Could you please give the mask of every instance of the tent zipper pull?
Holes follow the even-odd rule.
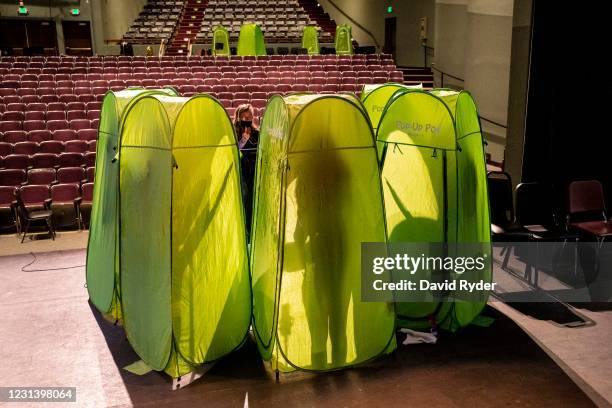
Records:
[[[172,156],[172,166],[174,169],[178,169],[178,165],[176,160],[173,154]]]
[[[117,162],[118,160],[118,158],[119,154],[117,153],[111,161],[112,164],[113,162],[113,164]]]

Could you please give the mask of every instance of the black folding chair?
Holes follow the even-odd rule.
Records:
[[[51,237],[54,241],[56,236],[52,221],[52,212],[49,208],[49,204],[45,201],[45,209],[41,210],[28,210],[18,194],[17,196],[17,208],[21,222],[23,235],[22,236],[21,243],[23,243],[27,234],[33,225],[38,224],[42,226],[46,226]]]

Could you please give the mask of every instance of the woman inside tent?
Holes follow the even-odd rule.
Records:
[[[253,120],[254,114],[253,107],[249,104],[243,104],[238,106],[235,112],[234,124],[238,141],[238,145],[242,156],[241,161],[243,196],[243,200],[245,208],[245,213],[247,233],[250,234],[252,203],[255,171],[256,165],[256,157],[259,134],[259,129],[254,125]]]

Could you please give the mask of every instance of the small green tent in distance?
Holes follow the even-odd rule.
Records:
[[[260,352],[276,372],[296,370],[327,371],[362,363],[395,349],[394,323],[395,315],[392,303],[360,302],[360,255],[362,242],[385,242],[384,212],[374,137],[366,114],[358,100],[352,95],[326,95],[296,94],[284,97],[275,96],[269,100],[262,122],[258,151],[251,250],[251,264],[253,291],[253,328]]]
[[[229,38],[229,34],[226,28],[222,26],[217,26],[213,31],[213,40],[212,47],[211,51],[212,55],[219,56],[230,56]]]
[[[306,25],[303,30],[302,43],[302,48],[307,50],[308,55],[319,55],[320,51],[319,43],[318,38],[319,40],[319,33],[316,26]]]
[[[117,240],[117,218],[118,164],[115,158],[118,152],[120,127],[121,118],[129,105],[142,96],[154,94],[175,95],[173,89],[156,90],[134,89],[127,89],[118,92],[108,91],[102,102],[96,149],[96,173],[92,203],[92,210],[90,222],[87,253],[86,272],[87,289],[91,301],[101,313],[109,315],[112,319],[117,320],[121,318],[121,308],[119,302],[119,291],[118,266],[116,262]]]
[[[335,40],[335,44],[336,54],[341,55],[353,55],[352,33],[351,25],[345,24],[341,24],[336,27]]]
[[[121,127],[119,209],[120,217],[119,256],[123,323],[130,344],[145,363],[156,370],[163,370],[174,377],[184,375],[196,366],[217,360],[239,347],[245,339],[250,325],[251,311],[251,290],[240,179],[239,155],[233,126],[223,106],[209,95],[197,95],[189,99],[159,95],[147,95],[130,105],[123,118]]]
[[[263,34],[261,28],[256,24],[249,23],[241,26],[237,47],[237,55],[242,56],[265,56],[267,53]]]
[[[429,92],[414,90],[397,90],[386,105],[377,130],[377,140],[385,144],[381,155],[382,181],[384,190],[386,222],[389,242],[480,244],[485,251],[490,251],[490,229],[484,145],[477,108],[470,94],[466,91],[436,90]],[[400,324],[409,327],[429,326],[428,320],[433,317],[442,328],[455,330],[470,323],[482,310],[484,302],[459,300],[444,302],[437,302],[425,294],[422,302],[398,303],[396,309]],[[488,282],[491,278],[490,255],[488,263],[478,278]]]

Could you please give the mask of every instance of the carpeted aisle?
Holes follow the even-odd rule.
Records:
[[[171,392],[169,378],[155,372],[139,377],[120,368],[138,359],[126,340],[122,329],[104,320],[88,303],[83,267],[48,271],[22,272],[22,267],[34,260],[30,254],[0,258],[0,362],[0,386],[77,386],[77,406],[164,406],[168,405],[226,407],[242,407],[247,393],[250,407],[329,406],[426,406],[461,407],[512,405],[531,406],[593,406],[592,402],[536,344],[511,320],[491,309],[486,312],[497,319],[490,328],[470,327],[455,335],[444,335],[437,345],[400,346],[394,358],[390,356],[371,366],[318,375],[299,373],[282,375],[278,384],[262,362],[253,343],[249,341],[242,349],[216,365],[204,378],[182,390]],[[82,250],[40,254],[26,270],[57,268],[84,265],[86,253]]]

